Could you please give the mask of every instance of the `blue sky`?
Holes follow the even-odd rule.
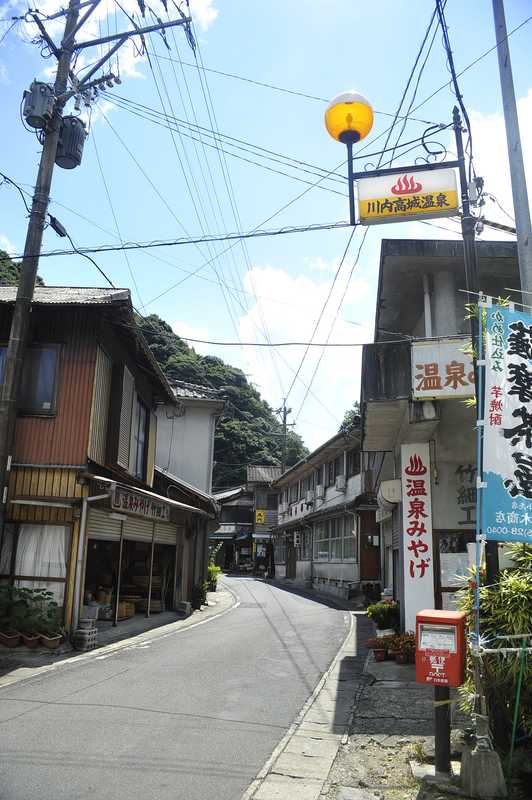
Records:
[[[154,110],[164,124],[165,113],[220,132],[328,170],[343,162],[343,148],[328,137],[323,125],[324,102],[269,89],[209,72],[202,87],[197,69],[176,62],[194,63],[194,57],[180,28],[166,36],[170,51],[158,35],[148,40],[151,64],[127,50],[119,56],[122,83],[93,105],[90,133],[79,169],[55,170],[50,211],[63,223],[78,246],[177,238],[188,234],[219,233],[256,227],[309,187],[306,183],[266,170],[185,137],[123,109],[122,97]],[[253,0],[198,0],[191,2],[200,55],[207,67],[328,99],[351,87],[365,94],[378,112],[394,113],[433,10],[431,0],[364,3],[341,0],[260,3]],[[348,229],[255,239],[220,256],[226,245],[168,247],[150,251],[98,254],[95,259],[116,285],[131,287],[135,306],[160,314],[180,334],[221,341],[306,340],[310,337],[348,239]],[[351,282],[346,285],[364,230],[358,228],[315,339],[322,342],[332,328],[331,341],[366,341],[371,340],[380,240],[389,237],[422,238],[457,237],[455,223],[442,221],[450,232],[416,222],[370,228]],[[288,398],[298,430],[311,448],[335,433],[346,408],[360,395],[360,348],[325,351],[306,400],[305,396],[322,351],[315,347],[306,360]],[[36,174],[40,144],[20,123],[19,108],[23,89],[53,66],[30,41],[32,27],[19,24],[0,44],[0,85],[3,101],[1,170],[30,191]],[[505,210],[512,214],[496,53],[492,52],[459,80],[473,122],[475,167]],[[223,348],[197,345],[198,351],[213,353],[242,368],[273,406],[279,407],[299,365],[304,349]],[[446,12],[457,69],[462,69],[495,43],[490,2],[448,0]],[[267,223],[267,228],[346,220],[347,199],[330,191],[315,187]],[[527,167],[532,163],[531,21],[511,37],[511,53]],[[0,188],[0,244],[18,254],[23,248],[27,217],[17,192],[4,184]],[[101,276],[79,255],[41,259],[40,272],[48,284],[101,285]],[[439,33],[418,86],[417,104],[449,79]],[[445,88],[413,115],[428,122],[449,122],[455,98]],[[115,3],[104,0],[85,38],[115,30]],[[531,14],[530,0],[506,0],[508,31]],[[390,123],[391,117],[377,112],[365,152],[377,152],[384,138],[371,145]],[[262,159],[261,163],[312,183],[317,177]],[[427,124],[409,119],[401,140],[418,138]],[[64,246],[50,228],[45,232],[44,251]],[[0,6],[2,18],[22,11],[17,1]],[[488,208],[490,219],[509,221],[493,202]],[[61,6],[53,0],[38,6],[46,14]],[[259,162],[256,154],[232,149],[238,155]],[[186,275],[214,258],[195,278]],[[160,0],[151,4],[156,14],[165,14]],[[61,28],[55,22],[50,29],[57,39]],[[417,150],[396,163],[409,163]],[[0,22],[0,37],[10,24]]]

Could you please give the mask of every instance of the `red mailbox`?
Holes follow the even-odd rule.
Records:
[[[416,681],[424,684],[445,687],[458,687],[464,682],[466,644],[465,639],[465,613],[449,611],[428,609],[420,611],[416,616]]]

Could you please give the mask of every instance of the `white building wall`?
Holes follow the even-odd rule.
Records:
[[[211,492],[212,476],[212,462],[214,438],[215,418],[210,407],[185,403],[185,414],[177,417],[175,409],[169,406],[160,406],[157,410],[157,428],[156,465],[207,493]]]

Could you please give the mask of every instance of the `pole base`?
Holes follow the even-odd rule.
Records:
[[[508,794],[501,763],[498,754],[493,750],[475,748],[472,752],[467,746],[462,752],[461,779],[461,784],[465,793],[471,797],[486,800],[493,798],[506,798]]]

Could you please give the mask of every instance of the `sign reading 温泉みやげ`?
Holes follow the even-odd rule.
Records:
[[[407,444],[401,446],[401,471],[403,522],[403,542],[405,625],[405,630],[414,630],[416,622],[416,615],[421,609],[434,607],[433,553],[432,512],[431,493],[430,450],[428,442],[421,444]]]
[[[488,540],[527,542],[532,543],[532,315],[501,306],[487,307],[485,399],[484,406],[483,468],[482,531]]]
[[[447,216],[456,214],[458,210],[458,196],[455,170],[451,169],[443,169],[420,171],[410,171],[406,168],[391,175],[362,178],[357,180],[358,203],[359,216],[361,224],[371,224]]]

